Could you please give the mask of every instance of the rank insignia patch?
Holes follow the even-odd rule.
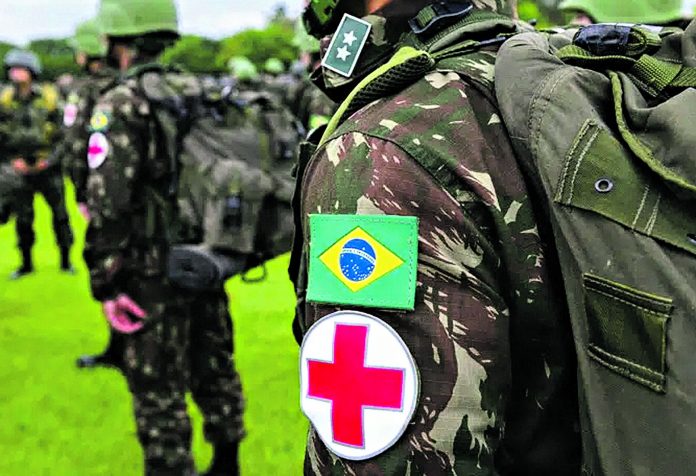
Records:
[[[378,308],[410,310],[414,309],[417,262],[418,220],[414,217],[390,216],[310,215],[311,237],[308,300],[312,302],[353,305]]]
[[[351,77],[356,66],[369,35],[371,28],[371,24],[359,18],[346,14],[343,18],[336,33],[334,35],[321,65],[345,77]]]

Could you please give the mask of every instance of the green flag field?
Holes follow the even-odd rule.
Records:
[[[37,273],[15,283],[6,279],[19,264],[13,223],[0,227],[0,454],[0,475],[7,476],[93,476],[102,475],[135,476],[142,474],[142,454],[136,438],[130,396],[123,378],[115,369],[78,370],[74,363],[78,355],[102,351],[107,341],[107,327],[99,305],[92,301],[88,288],[88,275],[81,258],[85,224],[71,203],[71,221],[77,240],[72,257],[78,271],[75,277],[58,272],[59,260],[50,223],[50,213],[41,197],[36,197],[36,228],[38,239],[34,254]],[[297,380],[298,348],[292,336],[293,294],[286,272],[288,257],[284,256],[268,264],[269,278],[260,284],[246,284],[237,278],[228,285],[234,322],[236,363],[242,379],[247,405],[245,421],[248,434],[241,447],[242,475],[301,475],[307,424],[300,412]],[[195,406],[190,405],[195,431],[193,444],[197,465],[202,471],[210,461],[212,450],[202,439],[201,418]]]

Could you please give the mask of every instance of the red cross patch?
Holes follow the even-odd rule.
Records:
[[[104,134],[97,131],[90,136],[88,144],[88,164],[91,169],[98,169],[105,161],[109,152],[109,144],[108,140]]]
[[[64,111],[63,122],[65,127],[69,128],[73,126],[76,122],[79,111],[78,105],[70,103],[65,106]]]
[[[419,379],[415,362],[403,340],[390,326],[374,316],[354,311],[341,311],[323,318],[312,327],[305,337],[301,351],[301,399],[302,409],[325,444],[337,456],[352,460],[365,460],[381,454],[395,444],[404,433],[415,411],[418,399]]]

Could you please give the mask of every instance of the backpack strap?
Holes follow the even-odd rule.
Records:
[[[578,31],[573,40],[573,44],[565,46],[556,52],[556,56],[566,63],[593,70],[620,71],[628,73],[639,88],[655,98],[671,89],[682,89],[696,86],[696,68],[687,66],[680,62],[667,61],[654,56],[662,44],[662,37],[651,28],[635,25],[599,24],[586,27]]]

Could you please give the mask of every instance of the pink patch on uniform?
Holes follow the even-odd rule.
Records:
[[[89,139],[88,148],[88,164],[91,169],[98,169],[105,161],[109,152],[109,143],[105,135],[99,132],[92,134]]]
[[[77,105],[73,104],[67,104],[64,109],[64,113],[63,122],[65,127],[72,127],[75,123],[77,119],[78,113],[78,109]]]

